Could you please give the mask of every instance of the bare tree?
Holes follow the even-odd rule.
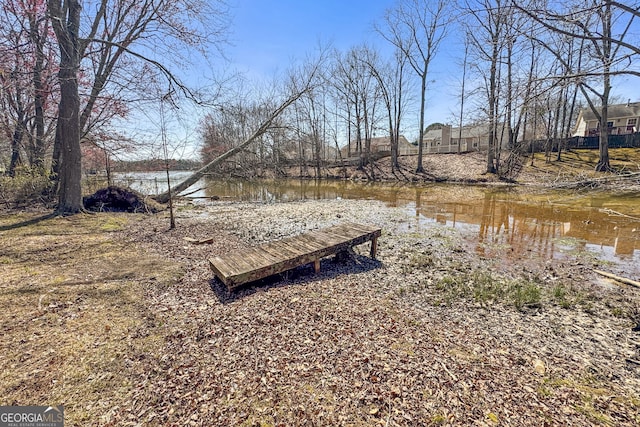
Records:
[[[487,102],[486,112],[489,128],[487,162],[486,173],[497,173],[499,168],[499,157],[500,145],[498,135],[500,104],[500,77],[502,60],[505,50],[513,41],[509,26],[513,21],[512,16],[513,10],[511,6],[507,5],[505,0],[479,0],[472,2],[468,0],[465,4],[465,10],[470,18],[468,32],[472,48],[478,60],[478,69],[481,73],[485,81],[486,98]],[[487,72],[483,64],[488,68]]]
[[[465,97],[465,88],[467,69],[468,56],[469,42],[467,37],[464,44],[465,48],[462,67],[463,71],[461,85],[460,107],[459,120],[459,127],[457,149],[457,153],[461,155],[461,148],[463,128],[464,111]]]
[[[427,85],[430,66],[447,34],[447,25],[450,2],[443,0],[400,0],[394,9],[387,11],[384,18],[386,28],[378,30],[381,35],[400,50],[407,59],[411,67],[420,79],[420,95],[419,137],[418,142],[419,146],[418,161],[416,172],[424,172],[423,163],[423,141],[425,125],[425,113]]]
[[[335,88],[346,101],[347,115],[349,127],[348,136],[351,142],[352,133],[355,133],[355,151],[360,157],[359,165],[361,169],[370,162],[371,149],[370,145],[374,127],[378,119],[376,115],[376,107],[379,101],[377,82],[366,62],[372,62],[371,58],[376,57],[377,53],[367,46],[352,47],[345,55],[335,52],[332,76]],[[352,146],[349,151],[353,153]]]
[[[50,27],[45,5],[40,2],[26,2],[13,0],[4,2],[0,9],[3,25],[0,29],[0,88],[2,106],[0,110],[0,125],[10,141],[12,154],[8,173],[12,174],[20,159],[34,170],[43,171],[47,145],[46,137],[49,120],[45,115],[54,116],[54,112],[46,110],[46,104],[51,102],[56,95],[53,85],[54,76],[53,59],[55,53],[51,46]]]
[[[183,92],[192,94],[167,67],[167,57],[158,60],[135,51],[136,44],[149,43],[149,51],[153,52],[156,43],[161,47],[169,44],[196,47],[200,44],[206,46],[213,29],[220,29],[218,11],[210,5],[218,3],[195,0],[111,0],[87,1],[88,13],[81,13],[83,3],[79,0],[48,0],[47,4],[60,52],[60,63],[59,80],[61,93],[54,159],[54,169],[59,166],[59,198],[58,211],[64,215],[82,211],[80,138],[95,108],[95,104],[113,76],[117,65],[124,56],[145,62],[167,78],[170,85],[178,85]],[[80,98],[78,90],[78,75],[84,58],[93,60],[94,77],[85,109],[80,113]],[[211,16],[212,26],[199,25],[193,21],[202,16]],[[82,27],[86,34],[79,34]]]
[[[311,152],[316,178],[320,178],[322,168],[324,148],[326,144],[325,137],[327,124],[326,89],[324,85],[320,85],[305,93],[295,104],[295,124],[293,124],[298,141],[299,147],[299,156],[302,169],[302,173],[306,173],[307,156],[306,153],[306,145],[310,145]]]
[[[551,32],[586,42],[588,53],[586,63],[582,63],[579,70],[571,67],[565,55],[555,49],[539,35],[537,39],[543,47],[552,53],[565,69],[565,74],[556,77],[560,79],[578,79],[579,88],[599,123],[600,140],[599,145],[599,160],[596,166],[596,171],[607,171],[611,169],[608,149],[609,145],[608,110],[612,85],[611,80],[613,76],[626,74],[640,76],[640,72],[626,67],[627,62],[640,53],[638,47],[626,40],[632,28],[632,24],[640,15],[637,7],[608,0],[591,0],[586,2],[563,4],[540,2],[512,2],[524,13],[541,26],[541,32]],[[566,73],[567,69],[572,69],[572,73]]]
[[[393,172],[399,169],[398,156],[398,150],[401,122],[404,106],[403,99],[404,91],[406,87],[405,72],[405,67],[407,63],[407,57],[398,50],[393,61],[389,63],[384,63],[380,61],[376,62],[376,57],[367,57],[363,58],[371,73],[376,79],[386,111],[391,151],[391,171]]]
[[[298,73],[292,72],[290,76],[287,89],[284,98],[257,128],[244,141],[216,157],[197,171],[192,174],[183,181],[175,186],[172,190],[174,194],[178,194],[190,187],[198,181],[210,170],[217,165],[245,150],[249,146],[270,130],[280,115],[303,96],[319,84],[319,75],[324,58],[323,53],[317,60],[307,64]],[[171,196],[168,191],[154,197],[159,203],[166,203]]]

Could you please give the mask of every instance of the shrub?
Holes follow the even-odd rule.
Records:
[[[47,174],[44,174],[27,169],[22,169],[17,171],[14,177],[6,176],[0,176],[0,201],[4,202],[8,207],[12,205],[16,206],[27,205],[33,203],[45,203],[49,201],[52,193],[52,182]]]

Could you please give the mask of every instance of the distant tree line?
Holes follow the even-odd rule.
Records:
[[[164,159],[146,159],[144,160],[121,160],[112,163],[112,170],[115,172],[139,172],[160,171],[165,170],[168,162],[169,170],[180,171],[187,171],[199,169],[202,165],[201,161],[190,159],[168,159],[168,161]]]

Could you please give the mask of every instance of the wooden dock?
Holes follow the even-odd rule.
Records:
[[[302,265],[313,263],[316,274],[320,269],[320,261],[323,257],[344,252],[357,245],[371,241],[370,256],[376,258],[377,239],[381,234],[381,228],[353,223],[345,223],[323,229],[309,232],[293,237],[287,238],[240,250],[233,251],[223,255],[214,257],[209,260],[211,268],[217,277],[231,290],[243,284],[289,270]]]

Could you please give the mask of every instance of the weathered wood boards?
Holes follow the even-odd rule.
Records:
[[[373,226],[351,223],[345,223],[293,237],[267,243],[257,246],[235,251],[219,256],[214,257],[209,260],[211,268],[215,274],[230,290],[248,282],[256,280],[289,270],[302,265],[313,263],[316,273],[320,268],[320,258],[346,251],[353,247],[371,240],[371,249],[370,254],[372,258],[376,258],[377,239],[381,234],[381,229]]]

